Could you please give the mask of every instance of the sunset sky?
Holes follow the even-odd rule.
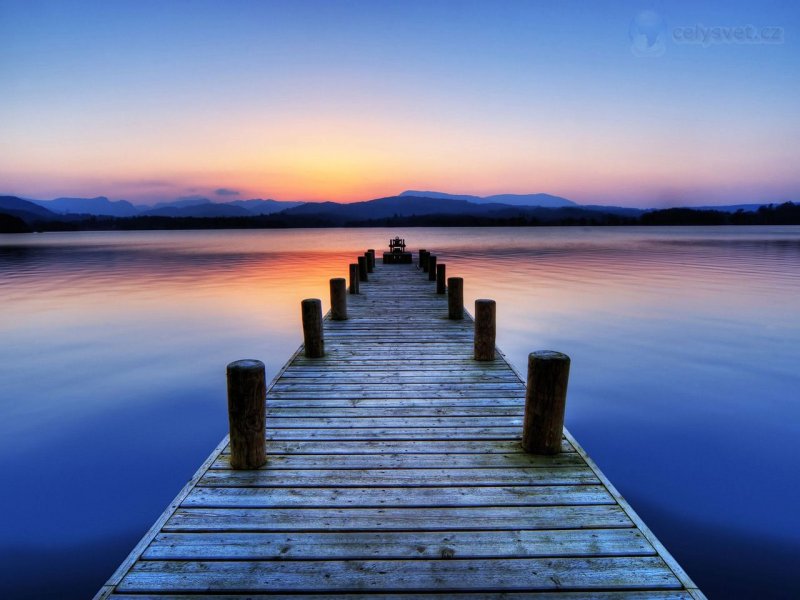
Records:
[[[474,194],[547,192],[585,203],[654,206],[800,201],[800,2],[463,2],[303,1],[263,2],[145,1],[49,2],[0,0],[0,193],[35,198],[100,195],[143,203],[199,194],[218,201],[252,198],[352,201],[392,195],[410,188]],[[736,40],[736,27],[756,36]]]

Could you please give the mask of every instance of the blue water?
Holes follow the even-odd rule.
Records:
[[[800,521],[796,514],[800,441],[800,228],[585,228],[346,230],[82,233],[0,236],[0,468],[3,474],[0,597],[89,597],[101,586],[226,432],[224,366],[233,359],[260,357],[274,374],[300,342],[299,301],[307,296],[327,299],[327,278],[344,275],[352,257],[369,247],[381,249],[391,235],[402,234],[411,246],[433,250],[450,274],[464,276],[466,301],[488,296],[498,301],[498,344],[520,369],[533,349],[556,349],[573,357],[566,425],[691,576],[711,598],[790,598],[800,596]]]

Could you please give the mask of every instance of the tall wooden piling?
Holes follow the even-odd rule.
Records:
[[[359,267],[357,263],[350,263],[349,266],[349,294],[359,294]]]
[[[418,265],[420,269],[423,269],[423,266],[426,259],[427,250],[424,249],[420,249],[418,255],[419,256],[418,261]]]
[[[423,255],[421,252],[420,259],[420,263],[421,267],[424,272],[428,272],[429,265],[430,251],[425,250]]]
[[[266,436],[265,431],[266,413],[265,365],[259,360],[238,360],[227,365],[227,384],[230,439],[230,463],[232,468],[239,470],[256,469],[266,463]]]
[[[343,278],[331,278],[330,283],[331,311],[331,320],[347,320],[347,297],[346,280]]]
[[[463,278],[457,277],[452,277],[447,279],[448,287],[448,315],[450,320],[459,320],[463,319],[464,310],[463,303]]]
[[[318,358],[324,356],[323,322],[322,318],[321,301],[318,299],[304,299],[301,304],[302,308],[302,319],[304,336],[305,356],[311,358]]]
[[[367,250],[368,258],[368,262],[369,272],[373,272],[375,267],[375,250],[373,249],[369,249]]]
[[[480,361],[493,361],[495,357],[496,325],[496,301],[489,299],[476,299],[475,304],[474,347],[474,359]]]
[[[526,399],[523,426],[522,446],[529,453],[550,455],[559,453],[561,449],[570,359],[567,355],[553,351],[540,351],[529,354],[528,361]]]
[[[436,280],[437,286],[436,290],[437,294],[446,294],[446,264],[437,264],[436,269]]]
[[[430,255],[428,258],[428,277],[429,281],[436,281],[436,273],[437,257],[434,255]]]
[[[372,273],[373,271],[373,265],[370,253],[367,251],[364,255],[366,268],[368,273]]]
[[[368,282],[368,271],[366,262],[367,260],[365,256],[358,256],[358,262],[359,280],[362,282]]]

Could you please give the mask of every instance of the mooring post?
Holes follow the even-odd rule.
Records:
[[[426,250],[422,256],[421,254],[421,262],[420,260],[421,267],[424,272],[428,272],[428,268],[430,255],[431,254],[430,252]]]
[[[349,266],[349,294],[359,294],[359,266],[355,263],[351,263]]]
[[[230,464],[233,469],[240,470],[254,469],[266,464],[266,401],[265,366],[260,360],[238,360],[227,365],[227,385],[230,440]]]
[[[434,255],[430,255],[428,258],[428,277],[429,281],[436,281],[436,275],[437,257]]]
[[[368,274],[373,272],[372,260],[371,262],[371,256],[369,252],[365,252],[364,257],[367,270]]]
[[[330,283],[331,311],[331,320],[347,320],[347,297],[346,280],[343,278],[331,278]]]
[[[368,281],[368,271],[366,261],[367,260],[365,256],[358,256],[358,263],[359,279],[362,283]]]
[[[368,258],[368,262],[369,272],[373,272],[375,267],[375,250],[373,249],[369,249],[367,250]]]
[[[570,363],[570,358],[563,353],[552,351],[539,351],[529,354],[528,363],[526,398],[523,426],[522,444],[525,451],[530,453],[551,455],[561,452],[561,446]]]
[[[474,348],[474,359],[478,361],[493,361],[495,357],[496,323],[496,301],[489,299],[476,299],[475,305]]]
[[[447,279],[448,289],[448,309],[449,319],[455,320],[459,320],[463,319],[463,278],[459,277],[452,277]]]
[[[424,249],[420,249],[418,253],[418,266],[421,270],[423,266],[423,258],[427,251]]]
[[[436,269],[437,294],[446,294],[446,264],[437,264]]]
[[[305,356],[311,358],[318,358],[324,356],[323,322],[322,317],[321,300],[317,299],[305,299],[301,301],[302,311],[302,319],[304,336]]]

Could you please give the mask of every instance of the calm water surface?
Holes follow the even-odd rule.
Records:
[[[226,433],[225,364],[243,357],[261,358],[273,375],[300,343],[299,301],[307,296],[327,299],[327,279],[344,275],[352,257],[369,247],[381,249],[390,235],[403,234],[411,247],[432,249],[448,267],[448,274],[464,276],[466,302],[486,296],[498,301],[498,344],[522,370],[529,351],[555,348],[573,357],[566,425],[710,598],[791,598],[800,595],[800,521],[797,510],[800,445],[800,227],[766,228],[592,228],[345,230],[82,233],[0,236],[0,467],[3,473],[0,597],[91,597]]]

